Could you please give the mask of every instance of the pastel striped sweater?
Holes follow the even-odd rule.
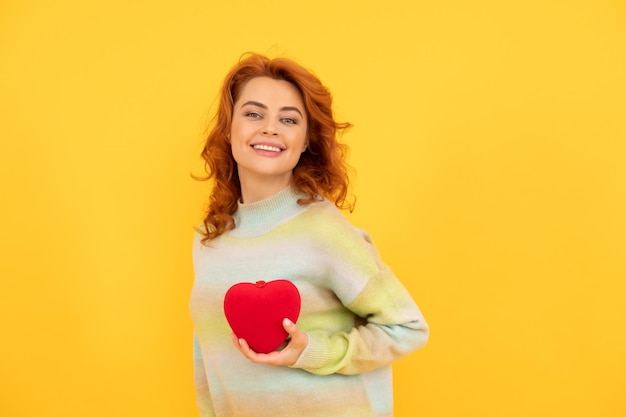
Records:
[[[195,331],[194,338],[195,385],[200,416],[233,417],[370,417],[393,416],[391,362],[423,346],[428,336],[428,326],[411,296],[380,258],[369,236],[352,225],[333,204],[325,200],[302,206],[297,204],[298,195],[288,187],[265,200],[251,204],[240,204],[234,215],[236,228],[210,242],[210,248],[201,244],[199,234],[195,237],[193,252],[195,278],[190,301],[190,311]],[[249,361],[232,345],[229,327],[223,313],[223,299],[228,288],[238,282],[270,281],[276,279],[289,279],[299,290],[302,298],[301,313],[296,325],[308,336],[309,344],[293,367],[256,364]]]

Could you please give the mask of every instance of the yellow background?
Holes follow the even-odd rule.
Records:
[[[0,256],[0,416],[194,416],[191,352],[192,330],[187,308],[192,279],[190,256],[192,226],[200,220],[209,184],[192,181],[190,173],[201,173],[199,155],[203,131],[223,75],[245,50],[290,56],[313,69],[335,94],[337,116],[356,125],[345,137],[350,146],[358,204],[350,220],[372,233],[384,257],[413,294],[433,329],[428,346],[395,364],[396,416],[595,416],[626,416],[626,302],[626,145],[626,6],[620,1],[358,1],[151,1],[5,0],[0,3]]]

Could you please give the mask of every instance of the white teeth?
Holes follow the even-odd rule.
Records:
[[[256,144],[252,146],[255,149],[268,151],[277,152],[281,152],[281,149],[277,147],[263,144]]]

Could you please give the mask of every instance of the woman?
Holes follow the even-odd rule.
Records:
[[[224,417],[392,416],[391,362],[423,346],[428,336],[428,325],[410,295],[380,258],[368,234],[352,226],[338,209],[353,207],[347,200],[348,178],[344,157],[346,148],[337,141],[337,136],[351,125],[333,120],[331,94],[312,73],[290,60],[281,58],[271,60],[258,54],[247,54],[234,66],[224,80],[218,109],[202,155],[206,162],[208,177],[215,180],[206,217],[196,236],[193,251],[195,278],[190,304],[194,330],[195,381],[200,415]],[[290,280],[301,294],[301,311],[296,324],[284,319],[283,325],[289,336],[287,345],[267,354],[253,352],[246,341],[233,335],[224,316],[223,303],[226,291],[238,282],[272,281],[278,279]]]

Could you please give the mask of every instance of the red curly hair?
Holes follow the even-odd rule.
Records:
[[[348,167],[346,160],[347,146],[339,142],[338,137],[352,125],[346,122],[340,124],[334,120],[332,110],[332,96],[330,92],[313,73],[288,58],[277,58],[271,59],[259,54],[249,53],[243,55],[239,62],[232,68],[223,81],[216,115],[212,118],[211,128],[201,155],[205,162],[205,169],[208,175],[203,180],[214,179],[214,184],[210,197],[203,230],[198,230],[203,236],[202,242],[206,244],[226,231],[235,228],[233,214],[241,197],[240,181],[235,160],[232,154],[229,138],[234,104],[245,84],[254,77],[266,77],[290,82],[300,91],[304,103],[308,125],[307,136],[308,146],[293,171],[292,185],[309,197],[298,200],[298,204],[308,204],[322,197],[329,199],[339,208],[353,210],[355,200],[348,201],[348,190],[349,186]]]

